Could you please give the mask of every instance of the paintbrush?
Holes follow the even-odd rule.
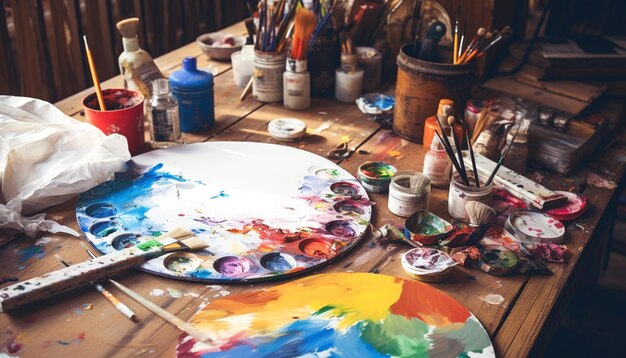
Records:
[[[306,8],[299,8],[296,13],[294,24],[294,30],[291,48],[291,58],[295,60],[300,60],[306,58],[310,39],[315,29],[316,21],[315,14]]]
[[[459,37],[459,24],[460,10],[460,6],[458,6],[457,9],[457,13],[454,26],[454,30],[453,49],[453,64],[457,64],[458,62]]]
[[[136,322],[137,318],[134,312],[127,306],[123,303],[109,291],[100,284],[94,281],[89,283],[108,300],[117,310],[132,321]],[[53,256],[60,262],[67,267],[72,266],[67,262],[60,256],[61,255],[56,254]],[[81,246],[83,243],[81,241]]]
[[[44,299],[57,294],[62,293],[96,280],[111,276],[129,268],[141,265],[146,261],[170,252],[204,249],[208,246],[205,242],[186,229],[177,228],[161,236],[138,244],[132,247],[108,254],[91,261],[81,263],[68,267],[0,289],[0,312],[8,311],[38,300]]]
[[[95,89],[98,102],[99,103],[100,111],[106,111],[106,108],[101,89],[97,73],[93,59],[92,54],[89,48],[86,36],[85,34],[83,37],[86,53],[91,74]]]
[[[112,284],[139,303],[171,324],[192,337],[198,342],[204,342],[211,343],[213,340],[204,332],[203,332],[192,325],[182,320],[146,298],[145,298],[129,288],[113,280],[109,280]]]
[[[480,183],[474,154],[472,146],[470,142],[469,131],[469,127],[466,120],[465,119],[462,123],[462,124],[464,128],[465,139],[467,143],[472,163],[472,167],[476,184],[476,187],[480,187]]]
[[[434,131],[440,141],[443,145],[449,158],[450,158],[457,171],[460,175],[461,172],[459,163],[457,162],[456,157],[453,151],[450,146],[450,143],[448,142],[444,132],[444,134],[443,138],[446,138],[445,142],[448,144],[444,144],[444,141],[438,131]],[[468,183],[467,179],[462,176],[461,177],[464,182],[468,187],[469,185],[469,181]]]
[[[467,28],[467,21],[465,21],[463,26],[463,30],[462,30],[460,39],[459,44],[457,55],[457,63],[462,54],[463,50],[462,51],[465,38],[465,36]]]
[[[455,120],[454,116],[450,116],[446,119],[451,129],[451,135],[453,139],[457,151],[460,168],[462,172],[459,172],[460,175],[465,178],[468,186],[470,185],[463,159],[461,144],[456,135],[454,128]],[[464,133],[464,126],[462,130]]]
[[[474,49],[478,42],[486,33],[486,29],[481,27],[477,31],[477,33],[472,40],[468,46],[458,60],[458,63],[464,63],[466,58],[469,54]]]
[[[484,49],[485,48],[486,48],[493,38],[493,33],[489,32],[487,32],[483,38],[479,40],[474,50],[470,52],[468,56],[464,59],[463,63],[467,63],[477,56],[478,53],[482,53]]]

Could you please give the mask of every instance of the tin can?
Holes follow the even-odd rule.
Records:
[[[283,78],[284,66],[286,57],[286,53],[271,53],[259,51],[255,51],[253,63],[253,97],[258,101],[267,103],[276,102],[281,102],[283,99]]]

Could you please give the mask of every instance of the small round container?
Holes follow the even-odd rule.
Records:
[[[458,264],[446,253],[440,250],[431,248],[421,247],[412,249],[401,255],[401,259],[402,267],[409,276],[420,281],[427,282],[440,282],[445,280],[449,275],[452,268]]]
[[[495,245],[488,245],[480,248],[480,254],[478,266],[483,271],[492,275],[501,276],[507,275],[513,273],[516,269],[519,263],[519,261],[516,254],[512,251],[503,246]]]
[[[286,70],[283,75],[283,103],[285,108],[295,110],[300,110],[308,108],[310,105],[310,75],[307,69],[307,59],[297,60],[287,58],[286,63]]]
[[[562,222],[547,214],[537,211],[526,209],[517,209],[510,214],[505,224],[505,228],[515,235],[515,237],[523,243],[533,244],[540,243],[561,243],[565,235],[565,228]]]
[[[388,208],[393,214],[403,217],[408,217],[418,211],[428,209],[428,205],[431,188],[431,183],[429,177],[419,172],[410,170],[403,170],[396,173],[391,180],[389,188]]]
[[[231,56],[232,71],[234,80],[237,86],[242,87],[242,88],[246,86],[252,76],[253,72],[253,50],[247,47],[253,45],[246,45],[239,51],[234,52]],[[251,53],[248,55],[249,51]]]
[[[433,245],[437,244],[439,240],[445,238],[451,234],[454,228],[451,224],[438,216],[426,210],[422,210],[413,214],[405,220],[404,231],[404,236],[409,243],[417,245]]]
[[[454,173],[450,184],[448,200],[448,213],[455,219],[464,222],[469,222],[469,217],[464,206],[471,201],[478,201],[490,206],[491,195],[493,187],[493,182],[488,185],[481,184],[481,187],[471,186],[466,186],[462,180],[458,173]],[[468,170],[467,174],[470,179],[470,183],[473,183],[473,173]]]
[[[563,195],[567,197],[567,203],[560,207],[551,209],[546,211],[545,213],[561,221],[566,221],[573,220],[579,217],[584,212],[587,207],[587,198],[579,194],[566,191],[556,191],[557,194]]]
[[[375,161],[367,161],[359,166],[358,171],[358,178],[366,190],[373,193],[383,193],[388,191],[391,180],[397,171],[395,167],[387,163]]]
[[[306,124],[300,120],[293,118],[278,118],[280,119],[275,119],[269,122],[268,126],[268,130],[271,136],[276,139],[282,141],[294,141],[298,140],[302,138],[306,132]]]

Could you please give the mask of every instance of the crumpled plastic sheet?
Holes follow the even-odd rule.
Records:
[[[45,218],[45,214],[32,215],[52,206],[65,202],[76,195],[113,178],[114,173],[125,169],[125,164],[130,158],[126,138],[117,134],[106,136],[98,129],[90,124],[81,122],[66,115],[48,102],[28,97],[0,96],[0,187],[2,194],[0,201],[0,228],[23,230],[28,235],[34,237],[38,231],[61,232],[79,236],[76,231]]]

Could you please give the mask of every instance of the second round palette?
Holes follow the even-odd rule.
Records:
[[[243,142],[213,142],[187,145],[149,152],[133,158],[126,172],[118,174],[115,179],[94,188],[79,197],[76,212],[80,227],[94,246],[103,253],[113,252],[160,235],[176,227],[187,228],[208,243],[209,247],[203,251],[173,253],[151,260],[140,268],[153,273],[183,279],[212,282],[235,281],[254,281],[279,278],[317,267],[342,254],[354,246],[364,233],[371,220],[371,204],[363,187],[346,171],[335,164],[315,154],[285,146]]]

